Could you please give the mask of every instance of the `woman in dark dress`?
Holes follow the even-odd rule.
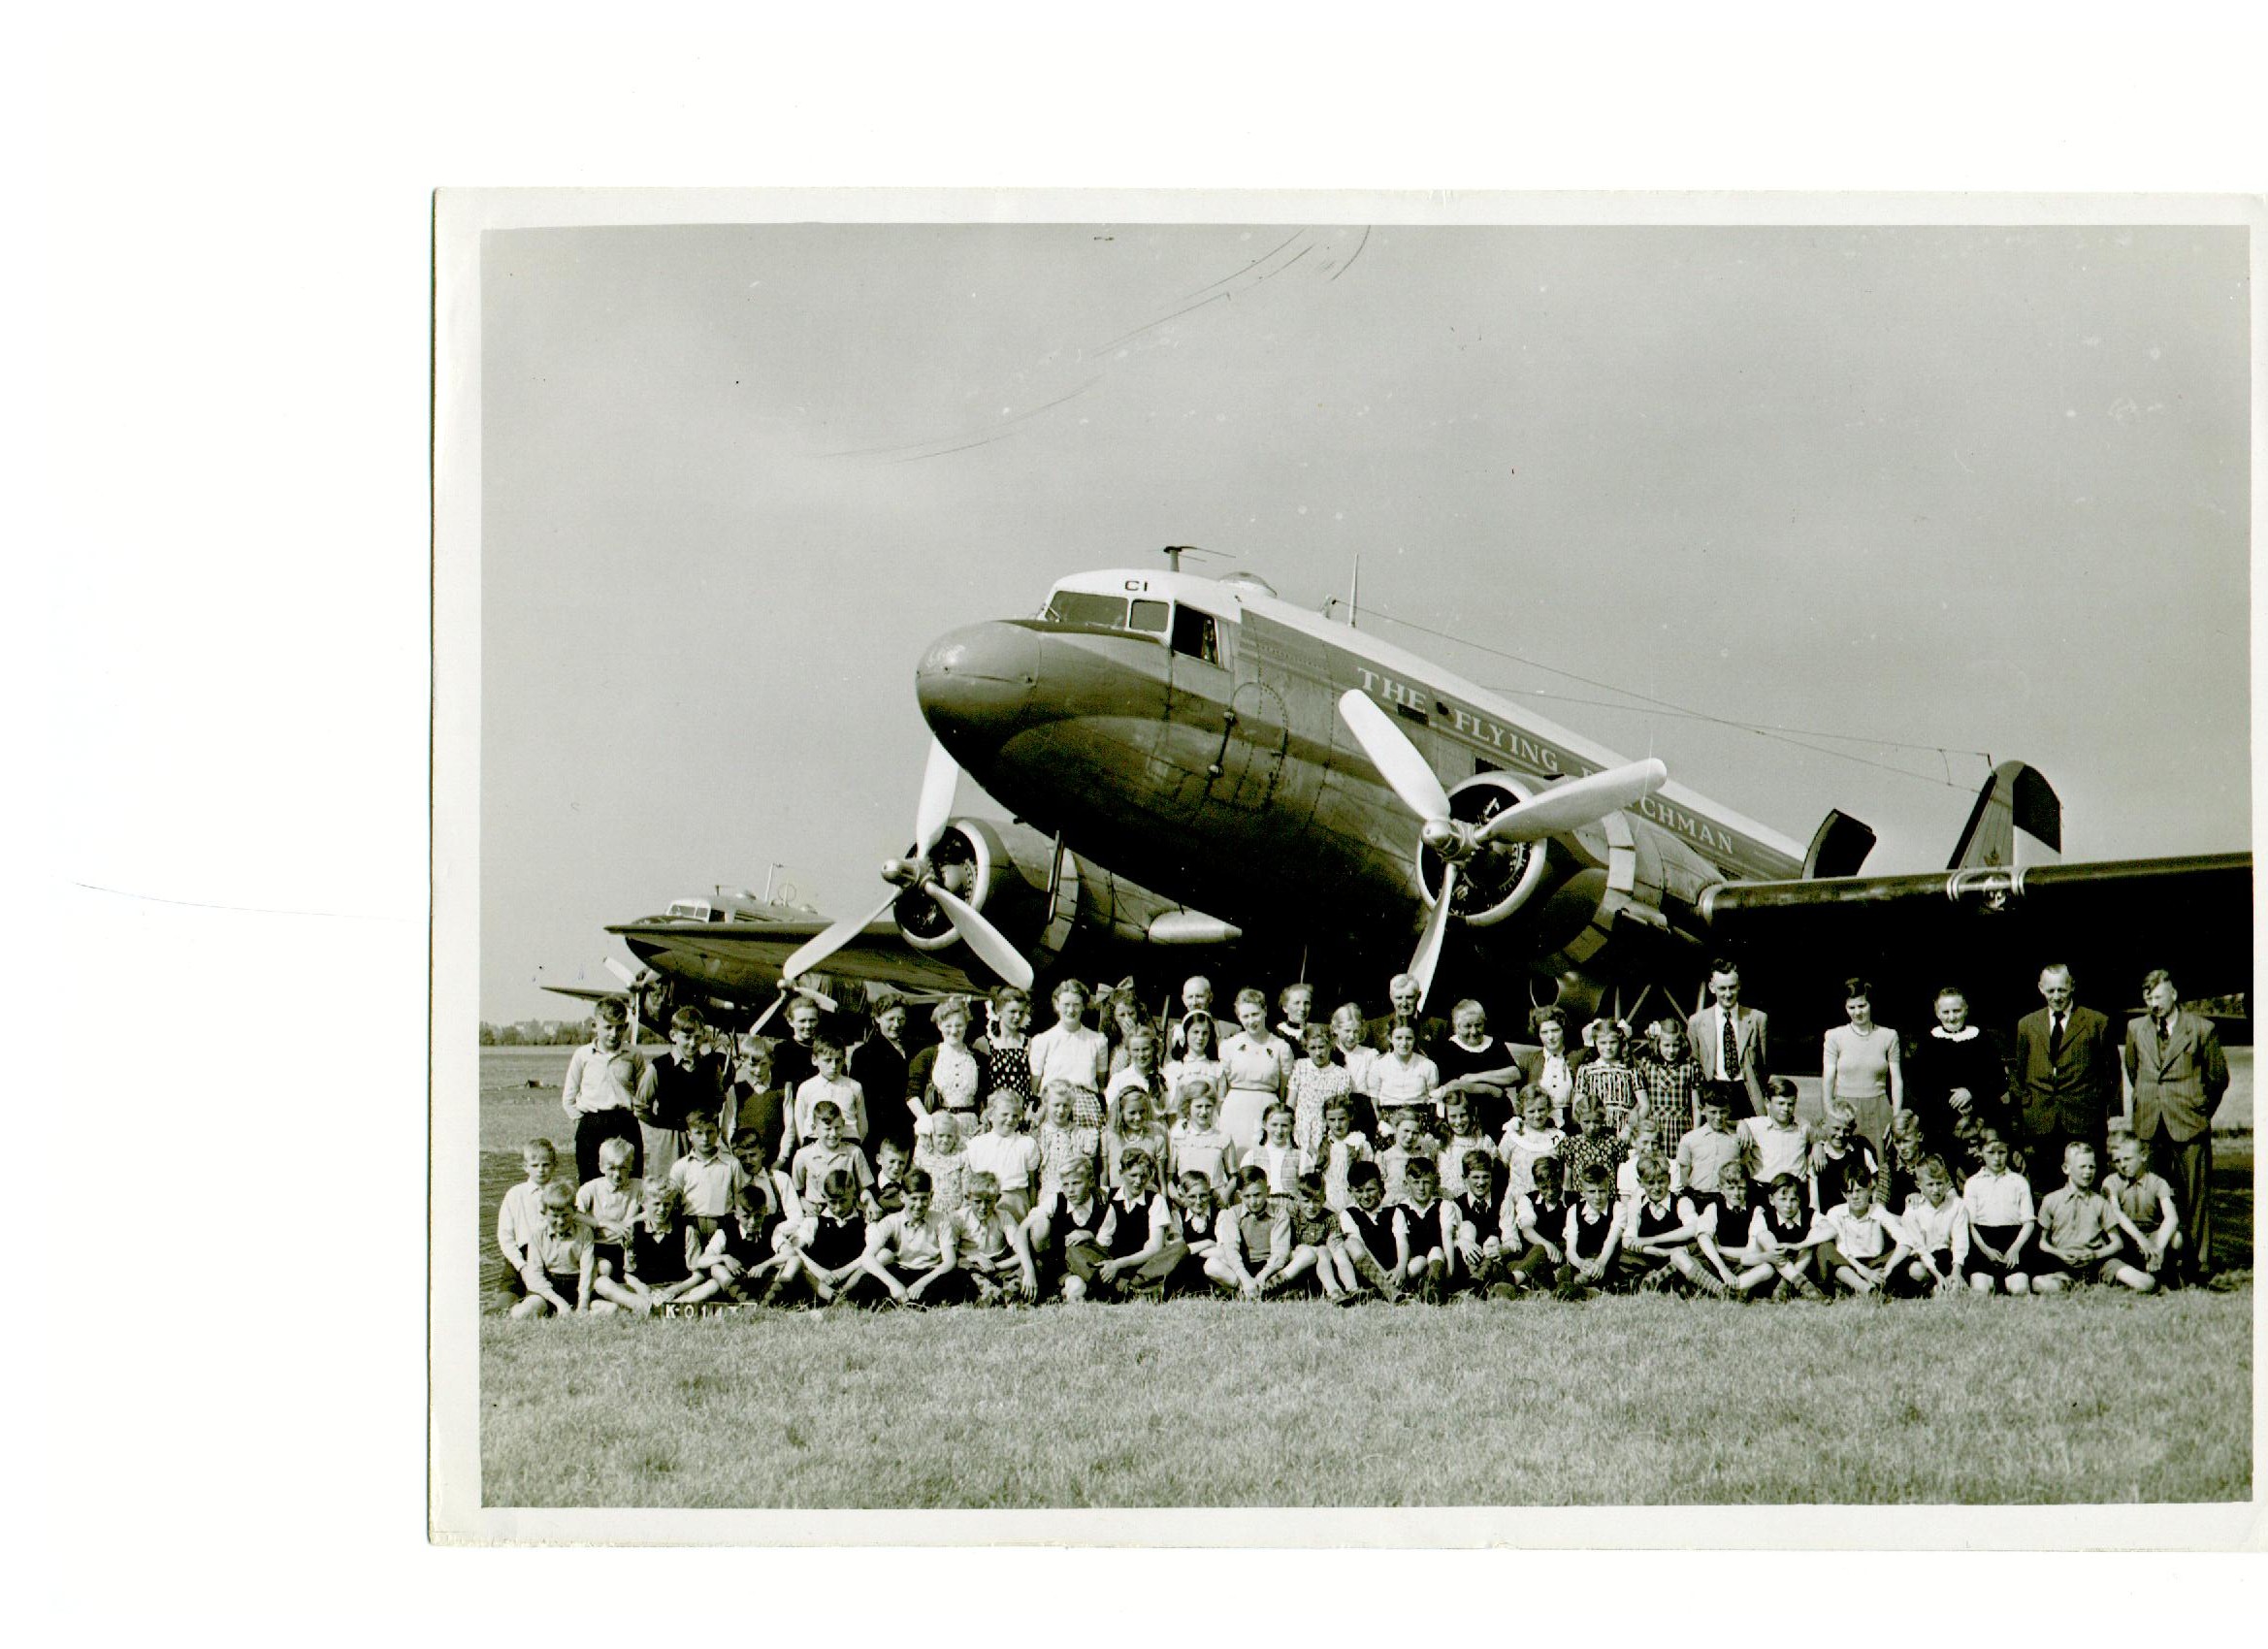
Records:
[[[1946,986],[1935,999],[1936,1025],[1917,1042],[1905,1075],[1905,1104],[1920,1116],[1926,1141],[1932,1150],[1945,1154],[1956,1150],[1955,1126],[1962,1113],[1974,1115],[1986,1125],[2005,1131],[2008,1125],[2006,1101],[2007,1074],[1998,1049],[1985,1032],[1967,1022],[1968,1003],[1959,987]]]
[[[1476,1131],[1491,1142],[1499,1138],[1509,1123],[1514,1104],[1513,1095],[1524,1080],[1513,1050],[1500,1040],[1488,1035],[1484,1009],[1476,1000],[1460,1001],[1452,1012],[1453,1034],[1438,1043],[1432,1052],[1441,1078],[1436,1096],[1444,1100],[1454,1092],[1466,1095]]]

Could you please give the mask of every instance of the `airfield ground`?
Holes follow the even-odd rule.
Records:
[[[1473,1304],[1442,1309],[1202,1302],[1021,1312],[735,1313],[695,1320],[507,1320],[489,1223],[528,1136],[564,1137],[557,1094],[568,1049],[498,1049],[482,1051],[480,1405],[483,1503],[492,1506],[931,1507],[2197,1502],[2247,1499],[2252,1482],[2252,1051],[2232,1051],[2232,1090],[2219,1119],[2215,1196],[2225,1288],[2145,1299],[2099,1287],[2070,1297],[1738,1307],[1669,1298]]]

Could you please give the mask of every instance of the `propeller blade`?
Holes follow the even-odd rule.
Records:
[[[634,990],[638,983],[637,974],[615,957],[609,956],[603,959],[603,965],[608,972],[626,987]]]
[[[1528,801],[1515,803],[1491,819],[1477,832],[1475,842],[1531,841],[1587,824],[1625,808],[1659,790],[1669,777],[1666,765],[1656,758],[1552,785]]]
[[[988,966],[1010,984],[1028,990],[1034,975],[1030,964],[978,910],[944,888],[932,882],[924,884],[924,892],[944,910],[962,941]]]
[[[926,856],[943,832],[951,814],[960,774],[954,758],[933,737],[924,774],[917,814],[918,855]]]
[[[1430,991],[1431,983],[1441,955],[1451,914],[1453,896],[1457,884],[1457,865],[1453,862],[1444,862],[1442,886],[1409,970],[1419,984],[1421,1009]]]
[[[839,921],[814,937],[787,958],[782,967],[783,987],[791,985],[795,976],[817,965],[859,936],[865,927],[882,919],[893,907],[899,892],[893,888],[878,906],[866,916]]]
[[[1424,821],[1449,818],[1449,797],[1422,754],[1377,703],[1359,690],[1349,688],[1339,700],[1339,712],[1366,755],[1408,808]]]

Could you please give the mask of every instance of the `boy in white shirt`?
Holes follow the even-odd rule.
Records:
[[[1793,1079],[1775,1076],[1768,1081],[1765,1116],[1743,1118],[1735,1132],[1756,1197],[1767,1196],[1769,1186],[1783,1173],[1807,1179],[1812,1139],[1808,1127],[1795,1117],[1798,1091]]]
[[[1823,1287],[1838,1283],[1856,1295],[1877,1294],[1913,1253],[1905,1229],[1888,1211],[1875,1204],[1873,1181],[1855,1174],[1846,1184],[1846,1201],[1818,1215],[1816,1230],[1823,1227],[1829,1240],[1820,1246],[1818,1263]]]
[[[817,1134],[811,1118],[818,1104],[831,1102],[840,1114],[844,1135],[855,1144],[862,1145],[867,1135],[867,1116],[861,1084],[844,1075],[846,1054],[841,1043],[823,1036],[815,1040],[810,1051],[816,1073],[797,1086],[794,1109],[795,1137],[799,1145],[810,1142]]]
[[[1915,1256],[1894,1281],[1899,1293],[1935,1292],[1942,1295],[1961,1290],[1969,1252],[1969,1222],[1963,1203],[1955,1194],[1950,1171],[1940,1156],[1927,1155],[1915,1165],[1916,1188],[1900,1217]]]

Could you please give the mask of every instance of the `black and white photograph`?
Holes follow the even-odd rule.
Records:
[[[1661,1508],[1720,1507],[1736,1538],[1831,1546],[1928,1541],[1929,1524],[1805,1523],[1787,1508],[1936,1509],[1987,1543],[1999,1507],[2067,1508],[2046,1544],[2242,1540],[2253,1493],[2252,734],[2250,685],[2256,212],[2215,199],[2046,201],[924,193],[835,196],[442,191],[436,208],[436,859],[433,1272],[436,1529],[466,1538],[1677,1543]]]

